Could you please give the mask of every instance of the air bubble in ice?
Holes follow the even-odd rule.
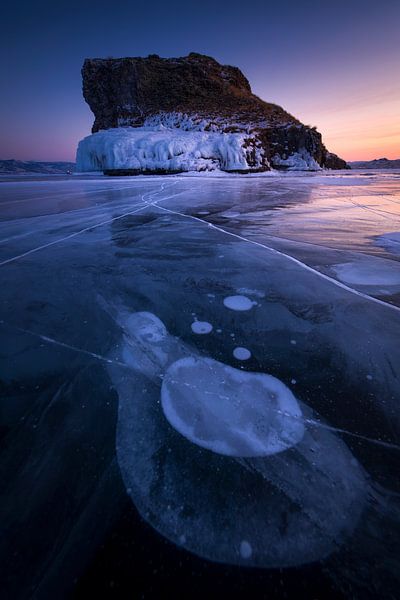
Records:
[[[223,455],[247,457],[256,456],[265,456],[281,452],[296,444],[302,439],[304,432],[301,411],[297,401],[289,389],[279,380],[269,375],[240,371],[222,363],[206,358],[189,357],[178,360],[169,367],[163,380],[161,395],[162,407],[166,418],[176,430],[193,443]]]
[[[202,335],[210,333],[212,331],[213,327],[210,323],[201,321],[195,321],[191,324],[191,328],[193,332],[193,333]]]
[[[124,351],[131,359],[129,371],[111,363],[107,367],[119,399],[116,451],[125,487],[141,516],[167,539],[202,557],[219,562],[267,568],[295,566],[325,559],[346,541],[356,526],[364,506],[369,489],[363,472],[342,440],[324,427],[309,425],[321,420],[320,416],[295,398],[279,380],[260,373],[247,373],[210,359],[199,357],[194,350],[167,332],[162,322],[155,315],[140,313],[129,315],[125,312],[116,319],[122,330],[121,343]],[[255,452],[268,453],[275,450],[275,454],[252,457]],[[159,403],[161,386],[163,390],[163,403]],[[120,351],[116,350],[111,357],[120,356]]]
[[[251,355],[251,353],[247,348],[241,347],[237,347],[233,350],[233,354],[236,359],[241,360],[246,360],[250,359]]]
[[[236,295],[234,296],[229,296],[224,298],[223,302],[226,307],[232,310],[237,311],[246,311],[251,309],[256,303],[251,300],[247,297],[242,295]]]
[[[240,545],[240,553],[241,557],[245,559],[249,559],[251,557],[252,553],[252,548],[249,542],[243,539]]]

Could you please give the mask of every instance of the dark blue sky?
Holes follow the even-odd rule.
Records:
[[[10,3],[2,8],[0,28],[2,90],[0,98],[0,157],[45,160],[73,160],[78,139],[89,133],[93,118],[82,97],[80,68],[85,57],[134,56],[156,53],[162,56],[182,56],[194,51],[211,55],[221,62],[239,66],[249,79],[255,93],[267,100],[277,102],[308,124],[317,125],[329,147],[349,159],[386,154],[400,157],[400,0],[334,2],[288,1],[282,3],[262,1],[243,2],[207,0],[195,2],[172,1],[114,2],[92,1],[38,1]]]

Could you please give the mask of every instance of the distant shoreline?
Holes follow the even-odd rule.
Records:
[[[368,161],[349,161],[348,163],[352,169],[387,169],[400,168],[400,159],[395,159],[379,158],[381,159],[376,159]]]

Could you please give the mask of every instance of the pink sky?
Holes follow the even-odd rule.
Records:
[[[361,61],[351,69],[343,69],[326,65],[325,71],[319,69],[316,75],[312,68],[300,65],[296,73],[288,80],[278,75],[271,90],[271,83],[264,83],[261,76],[257,73],[257,87],[254,91],[263,98],[280,104],[304,123],[317,126],[328,149],[346,160],[367,160],[383,157],[394,159],[400,158],[400,64],[399,57],[393,54],[387,56],[385,60]]]

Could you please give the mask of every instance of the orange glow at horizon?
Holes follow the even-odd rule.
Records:
[[[400,89],[397,97],[384,99],[376,102],[356,103],[347,106],[337,107],[331,102],[322,109],[321,106],[301,110],[294,113],[296,117],[306,124],[315,125],[322,136],[323,141],[329,151],[333,152],[348,161],[369,160],[380,158],[400,159]]]
[[[310,70],[299,62],[291,73],[291,78],[278,74],[272,88],[271,81],[260,81],[256,93],[263,98],[277,103],[305,124],[317,127],[328,150],[349,161],[368,160],[385,157],[389,159],[400,159],[400,64],[397,56],[391,55],[384,60],[366,61],[346,71],[336,65],[329,69],[327,64],[322,70]]]
[[[360,108],[354,107],[335,112],[315,114],[314,120],[317,124],[318,130],[322,133],[324,142],[328,149],[349,161],[356,160],[368,160],[385,157],[389,159],[400,159],[400,100],[389,100],[375,105],[365,106]]]

